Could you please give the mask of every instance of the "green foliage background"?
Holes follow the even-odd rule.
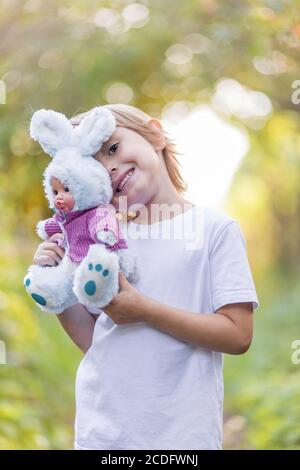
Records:
[[[108,1],[2,0],[0,4],[0,76],[7,87],[6,103],[0,105],[0,315],[0,337],[7,346],[7,365],[0,365],[0,449],[56,449],[73,448],[74,380],[81,354],[66,336],[55,318],[40,313],[23,291],[22,280],[38,241],[34,231],[35,222],[49,215],[42,189],[41,174],[48,160],[29,139],[28,126],[32,112],[41,107],[56,109],[70,116],[112,99],[126,101],[130,89],[132,94],[128,102],[158,117],[164,106],[173,101],[182,101],[191,104],[209,103],[216,85],[221,78],[232,78],[251,89],[265,93],[272,100],[273,114],[260,126],[231,117],[227,119],[247,129],[250,140],[250,150],[236,174],[224,208],[241,222],[247,241],[248,253],[260,300],[260,309],[255,313],[256,321],[254,344],[246,355],[225,357],[225,448],[289,449],[300,448],[300,365],[291,364],[292,342],[300,338],[299,317],[299,265],[300,245],[299,214],[300,162],[299,105],[291,103],[292,83],[300,77],[299,47],[300,43],[300,7],[298,1],[286,0],[247,1],[193,0],[140,1],[149,11],[148,21],[124,28],[129,1],[121,0]],[[166,60],[166,52],[174,44],[187,44],[191,33],[200,34],[203,47],[188,64],[174,65]],[[270,73],[263,73],[254,66],[258,57],[274,65]],[[100,26],[102,8],[110,9],[105,28]],[[122,87],[111,95],[111,86],[116,83],[126,84],[129,88]]]

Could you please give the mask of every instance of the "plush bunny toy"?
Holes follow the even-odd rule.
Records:
[[[45,152],[51,156],[52,160],[44,172],[43,184],[50,208],[55,212],[54,217],[38,222],[36,229],[37,233],[44,241],[55,233],[63,233],[63,245],[66,250],[62,261],[56,266],[30,266],[24,279],[24,284],[27,291],[42,310],[49,313],[60,313],[69,306],[79,302],[87,307],[90,312],[101,313],[100,309],[109,303],[119,290],[118,273],[120,268],[131,283],[137,282],[140,276],[136,257],[130,254],[125,240],[122,236],[115,209],[110,203],[113,193],[110,176],[105,168],[93,156],[109,138],[116,127],[115,117],[109,109],[100,106],[96,108],[82,120],[79,126],[73,128],[69,120],[63,114],[50,110],[41,109],[33,114],[30,126],[30,134],[33,139],[39,142]]]

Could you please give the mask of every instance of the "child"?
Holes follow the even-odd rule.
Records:
[[[141,268],[141,279],[134,287],[120,274],[120,291],[98,317],[93,316],[79,304],[67,309],[57,317],[74,341],[85,353],[77,372],[76,393],[75,449],[142,449],[146,450],[157,449],[222,449],[222,418],[223,400],[222,353],[241,354],[247,351],[252,339],[253,310],[259,305],[246,252],[246,243],[238,222],[222,212],[190,203],[182,197],[185,187],[180,174],[173,144],[159,121],[130,105],[106,105],[114,114],[117,120],[117,129],[94,157],[105,166],[111,176],[114,192],[111,202],[120,212],[125,198],[128,208],[136,210],[136,217],[121,228],[129,247],[139,257]],[[63,255],[63,251],[53,240],[40,244],[34,262],[57,263]],[[180,236],[163,238],[160,233],[167,230]],[[84,115],[80,115],[72,120],[73,125],[78,124]],[[200,223],[193,229],[195,221]]]

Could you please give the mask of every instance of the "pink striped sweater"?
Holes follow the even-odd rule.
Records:
[[[101,230],[108,231],[112,231],[118,241],[112,246],[105,244],[108,251],[114,251],[118,249],[123,249],[128,248],[126,241],[123,237],[114,210],[108,205],[103,205],[88,209],[75,211],[65,212],[58,210],[53,217],[46,220],[44,225],[44,229],[47,235],[50,236],[56,233],[64,233],[64,242],[66,249],[66,253],[73,262],[81,262],[88,252],[89,246],[96,243],[103,243],[98,240],[97,236],[97,232]]]

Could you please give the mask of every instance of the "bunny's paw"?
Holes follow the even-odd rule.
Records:
[[[43,291],[40,287],[36,286],[34,281],[31,277],[31,276],[27,274],[24,279],[24,286],[25,288],[28,293],[32,298],[43,310],[47,310],[52,311],[53,309],[56,310],[59,306],[55,300],[50,294]]]
[[[97,253],[97,250],[90,250],[88,254],[77,269],[75,274],[73,291],[81,303],[87,306],[95,307],[95,306],[100,308],[106,306],[118,292],[118,275],[119,267],[118,258],[116,254],[102,250]]]

